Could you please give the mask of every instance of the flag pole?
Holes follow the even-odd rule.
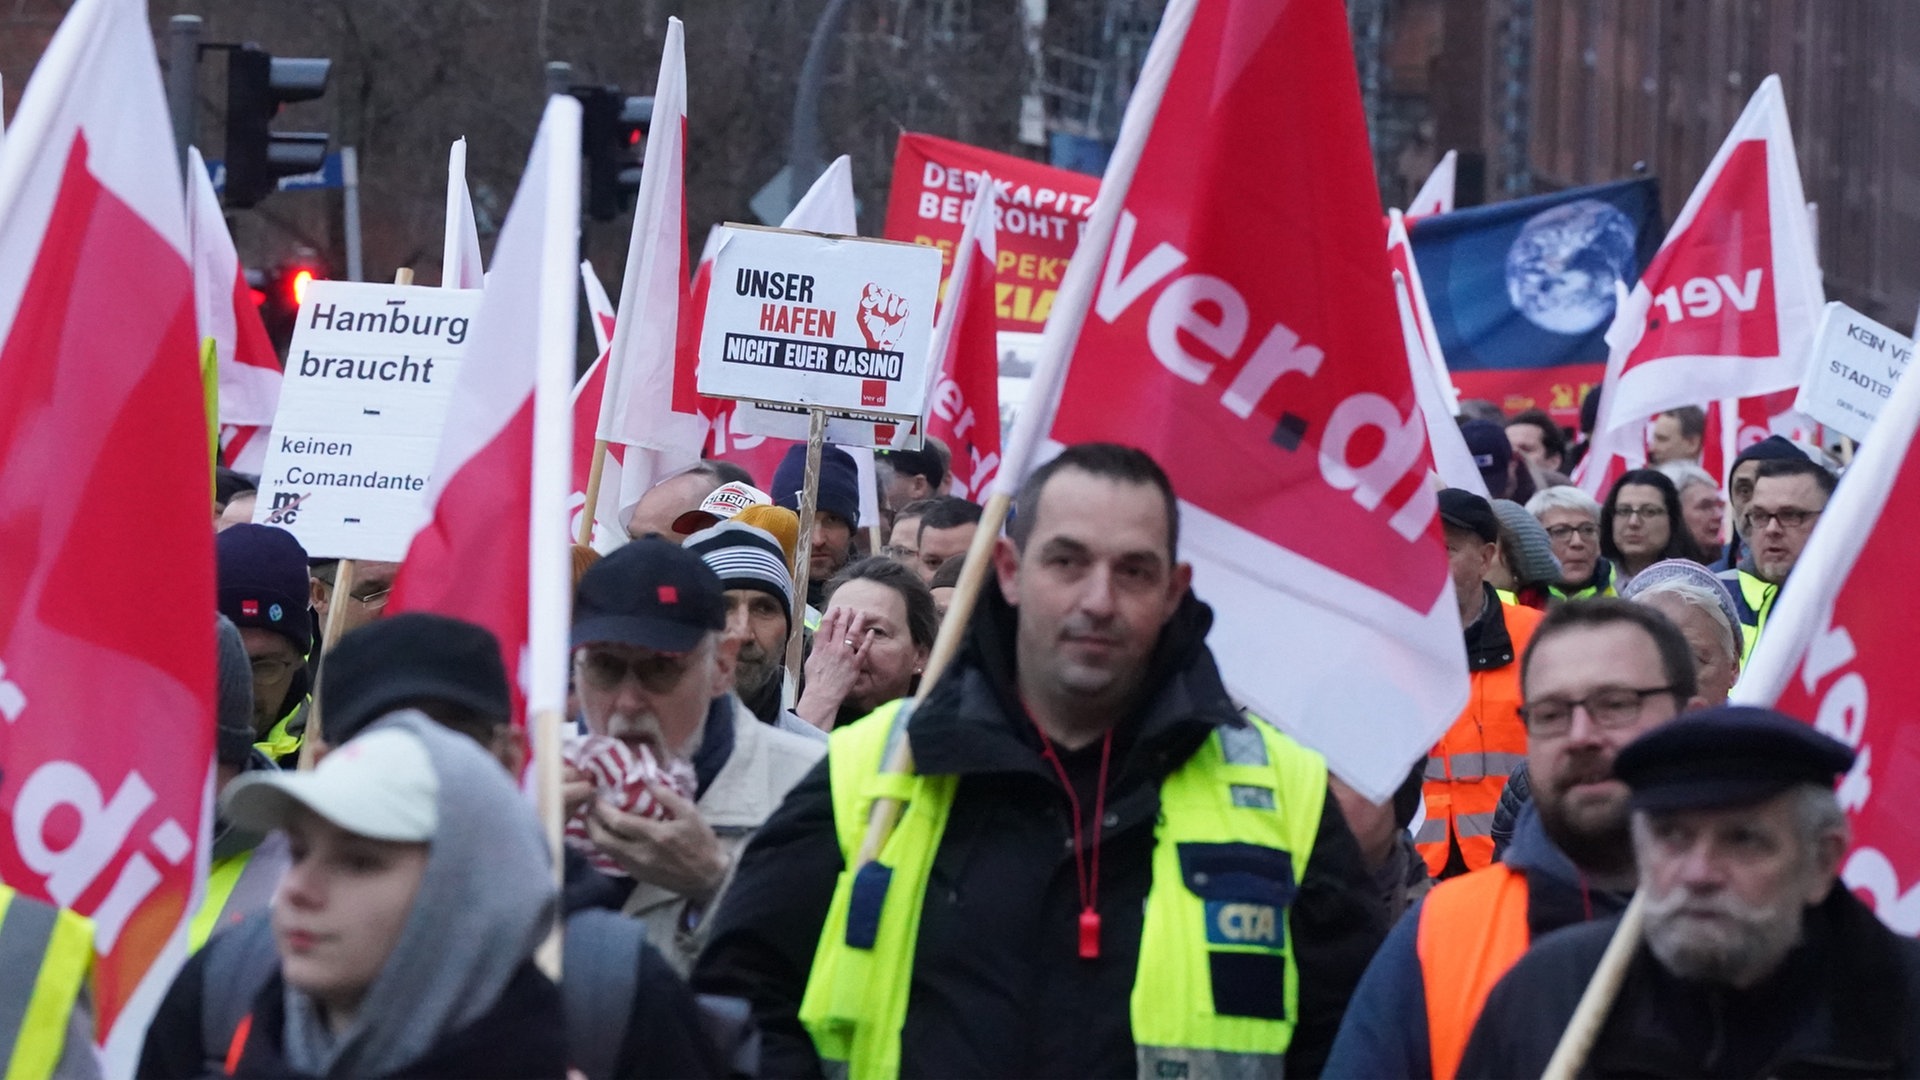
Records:
[[[1572,1080],[1584,1063],[1617,997],[1627,970],[1640,944],[1644,917],[1644,892],[1636,892],[1624,913],[1543,1074],[1543,1080]]]
[[[817,507],[818,479],[823,451],[827,416],[824,410],[816,407],[809,410],[810,423],[799,515],[799,530],[795,560],[792,628],[787,646],[786,665],[788,673],[797,685],[800,680],[810,566],[812,539]]]
[[[596,439],[592,456],[588,483],[585,493],[586,500],[576,542],[582,547],[590,547],[596,518],[597,504],[602,483],[605,462],[608,451],[608,440]]]

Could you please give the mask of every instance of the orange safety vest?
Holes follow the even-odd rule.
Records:
[[[1422,903],[1416,939],[1425,998],[1433,1080],[1453,1080],[1476,1021],[1495,984],[1520,959],[1530,945],[1526,875],[1497,863],[1442,883],[1431,890]]]
[[[1499,611],[1512,644],[1512,662],[1471,673],[1469,702],[1428,758],[1423,788],[1426,818],[1414,841],[1431,874],[1438,878],[1447,864],[1451,842],[1457,842],[1468,870],[1476,870],[1493,863],[1492,823],[1509,772],[1525,759],[1527,747],[1526,729],[1518,711],[1522,701],[1520,682],[1521,659],[1543,615],[1534,609],[1502,604]]]

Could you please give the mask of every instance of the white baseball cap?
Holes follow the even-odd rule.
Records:
[[[682,532],[695,532],[732,518],[749,506],[773,504],[771,496],[757,488],[745,483],[735,481],[721,485],[706,497],[697,509],[683,513],[672,523],[675,530]]]
[[[223,814],[229,822],[255,832],[266,832],[283,826],[296,806],[303,806],[345,831],[379,840],[414,842],[430,841],[437,829],[438,778],[424,743],[416,734],[400,728],[382,727],[357,736],[329,753],[313,771],[248,773],[234,781],[222,797]]]

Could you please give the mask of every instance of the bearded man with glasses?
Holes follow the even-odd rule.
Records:
[[[1836,477],[1821,465],[1805,457],[1762,461],[1754,478],[1753,491],[1741,516],[1740,529],[1749,551],[1737,566],[1717,575],[1733,598],[1741,620],[1744,642],[1742,662],[1746,662],[1837,483]]]
[[[1354,995],[1323,1076],[1330,1077],[1454,1077],[1477,1017],[1495,985],[1542,934],[1623,911],[1637,884],[1627,788],[1614,774],[1614,758],[1634,738],[1705,702],[1697,696],[1693,655],[1682,633],[1661,613],[1639,604],[1605,598],[1561,604],[1540,623],[1523,658],[1520,676],[1534,799],[1521,816],[1503,861],[1440,883],[1400,921],[1376,954]]]

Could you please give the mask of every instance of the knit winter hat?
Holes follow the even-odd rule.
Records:
[[[1743,463],[1749,461],[1784,460],[1808,458],[1806,451],[1781,435],[1772,435],[1749,447],[1736,456],[1728,471],[1728,476]]]
[[[1506,552],[1510,568],[1520,584],[1551,584],[1560,582],[1564,572],[1552,549],[1551,540],[1542,524],[1519,503],[1505,499],[1492,499],[1490,504],[1500,522],[1515,539],[1515,549]]]
[[[1737,638],[1742,624],[1738,611],[1726,587],[1711,570],[1690,560],[1676,558],[1656,562],[1632,577],[1619,594],[1621,599],[1635,600],[1665,584],[1684,583],[1703,589],[1713,596]]]
[[[218,595],[217,610],[237,626],[270,629],[288,638],[303,657],[312,649],[313,627],[308,605],[310,587],[307,552],[292,534],[278,527],[239,523],[216,534]]]
[[[725,589],[747,589],[763,591],[778,600],[791,628],[791,615],[793,584],[781,549],[776,539],[767,532],[736,520],[719,524],[689,536],[681,546],[696,554],[719,576]]]
[[[853,457],[839,447],[828,444],[822,450],[816,505],[817,509],[835,514],[850,527],[858,527],[860,514],[858,469]],[[789,449],[777,468],[770,493],[775,504],[798,512],[802,493],[807,447],[801,443]]]
[[[752,526],[768,533],[776,539],[783,553],[787,567],[792,568],[798,544],[799,520],[795,511],[779,506],[753,506],[743,510],[731,520],[738,523]]]
[[[219,764],[242,769],[248,760],[256,735],[253,724],[253,698],[251,666],[238,630],[227,616],[216,615],[217,680],[216,693],[216,753]]]
[[[321,666],[321,699],[324,709],[324,736],[330,745],[339,746],[394,710],[424,700],[441,701],[471,709],[479,718],[497,725],[509,722],[512,708],[507,674],[497,636],[481,626],[440,614],[409,612],[383,618],[348,633],[335,644]]]

